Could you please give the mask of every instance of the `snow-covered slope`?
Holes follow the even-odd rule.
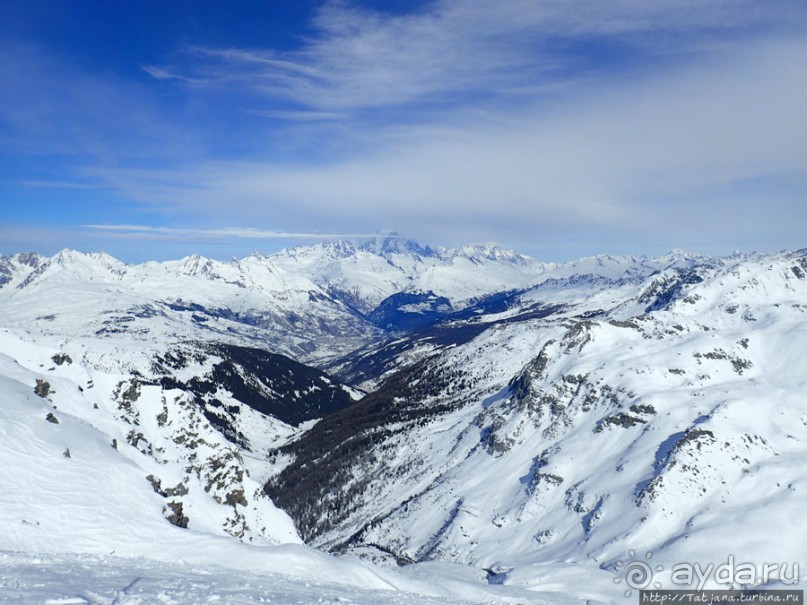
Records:
[[[154,383],[138,356],[129,356],[129,370],[144,369],[142,374],[118,374],[91,361],[123,352],[95,341],[93,351],[74,341],[66,344],[45,336],[35,344],[4,330],[0,332],[0,520],[0,601],[9,603],[120,604],[226,602],[253,603],[290,603],[330,601],[365,603],[461,603],[486,593],[488,602],[518,602],[520,593],[487,587],[473,571],[446,567],[414,569],[401,573],[352,558],[334,558],[302,545],[290,518],[270,501],[261,488],[270,464],[267,453],[299,430],[249,408],[218,386],[215,393],[224,409],[240,408],[232,422],[249,443],[248,449],[225,438],[218,423],[210,422],[197,393]],[[201,376],[211,361],[196,351],[186,363],[174,363],[172,381]]]
[[[14,280],[19,280],[20,276],[27,276],[31,271],[35,270],[44,259],[39,255],[32,253],[25,253],[23,254],[17,254],[7,257],[0,257],[0,287],[5,285]]]
[[[382,329],[426,325],[503,291],[521,291],[540,284],[574,280],[596,285],[592,280],[641,279],[654,272],[692,262],[693,258],[679,253],[660,258],[599,256],[559,265],[547,264],[495,246],[467,246],[455,249],[432,249],[394,237],[361,244],[337,241],[283,251],[271,256],[255,255],[225,263],[193,255],[179,261],[127,265],[103,253],[85,254],[65,249],[50,259],[31,254],[0,257],[0,327],[21,327],[30,333],[118,339],[130,346],[135,342],[206,341],[253,345],[303,361],[322,365],[383,337]],[[402,313],[412,322],[389,322],[389,314]]]
[[[255,593],[237,590],[217,564],[241,570],[243,582],[262,582],[244,570],[262,569],[324,583],[320,594],[338,595],[328,582],[351,582],[350,600],[373,603],[372,588],[405,591],[376,602],[414,602],[428,594],[436,603],[479,596],[487,602],[612,602],[625,593],[624,568],[635,554],[653,553],[655,580],[669,587],[673,562],[724,563],[728,555],[756,563],[807,563],[801,512],[807,504],[807,361],[807,260],[803,252],[707,259],[677,251],[660,258],[596,256],[555,266],[491,246],[433,249],[390,237],[362,244],[334,242],[224,263],[197,257],[131,266],[104,255],[64,251],[49,259],[29,254],[0,258],[0,436],[0,565],[19,578],[15,591],[38,590],[42,601],[106,602],[76,588],[57,595],[58,581],[43,577],[25,552],[70,573],[97,562],[96,584],[108,586],[137,568],[150,575],[154,593],[140,597],[128,588],[108,601],[193,602],[194,581],[182,579],[183,562],[216,579],[225,598],[257,603]],[[278,581],[288,592],[272,592],[273,601],[290,602],[318,592]],[[349,556],[333,559],[300,544],[301,540]],[[173,565],[161,574],[149,559]],[[329,368],[328,375],[299,361]]]
[[[260,489],[260,477],[251,477],[245,449],[229,441],[211,422],[205,408],[194,400],[194,393],[150,383],[144,375],[107,372],[86,362],[95,355],[78,344],[58,348],[47,342],[31,343],[0,331],[0,412],[4,446],[0,451],[4,490],[3,514],[10,523],[5,526],[4,547],[14,549],[61,550],[65,526],[73,533],[72,547],[84,552],[101,552],[114,541],[115,527],[145,544],[155,536],[171,533],[172,525],[187,526],[202,534],[236,537],[250,543],[300,543],[295,530],[287,516],[276,508]],[[280,439],[294,428],[243,407],[243,425],[256,435],[272,431]],[[235,404],[221,394],[226,404]]]
[[[305,277],[275,270],[272,264],[252,257],[231,264],[193,257],[181,261],[128,266],[102,254],[84,254],[66,250],[49,259],[42,259],[35,269],[26,272],[17,270],[0,290],[0,303],[2,326],[22,326],[30,332],[63,336],[100,337],[129,342],[163,343],[191,340],[238,343],[250,342],[266,349],[300,358],[316,357],[354,348],[374,336],[375,328]]]
[[[278,504],[291,513],[306,540],[336,550],[373,550],[404,561],[446,559],[492,570],[503,582],[536,588],[557,582],[541,570],[547,561],[571,561],[594,573],[609,570],[616,578],[633,553],[653,553],[657,581],[669,583],[672,563],[690,561],[724,563],[729,554],[742,561],[792,564],[807,562],[802,511],[807,504],[807,355],[807,260],[803,252],[771,256],[737,257],[674,266],[646,277],[549,281],[524,294],[504,312],[473,319],[480,331],[467,342],[420,338],[396,358],[409,366],[392,372],[380,389],[358,404],[324,420],[283,451],[297,459],[267,486]],[[530,315],[538,303],[553,310],[542,318]],[[316,471],[301,473],[301,463]]]
[[[381,333],[366,315],[385,299],[401,291],[435,291],[461,306],[471,299],[510,287],[531,285],[545,266],[529,258],[488,246],[435,251],[393,238],[375,244],[329,243],[289,250],[267,257],[256,254],[240,260],[221,262],[194,256],[177,261],[130,266],[102,253],[85,254],[65,249],[50,259],[28,254],[0,258],[0,321],[5,327],[22,326],[34,333],[93,336],[155,342],[201,340],[241,344],[246,340],[265,349],[289,355],[300,360],[317,362],[349,352],[379,337]]]
[[[432,292],[445,297],[460,308],[472,300],[498,291],[524,287],[534,284],[538,276],[554,266],[545,264],[520,254],[494,246],[469,246],[453,249],[423,247],[411,241],[386,238],[361,244],[338,241],[286,250],[270,258],[274,265],[290,272],[310,275],[312,280],[325,289],[350,302],[363,313],[369,313],[388,297],[399,292]]]

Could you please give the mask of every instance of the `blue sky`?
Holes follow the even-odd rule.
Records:
[[[129,262],[180,257],[194,252],[223,259],[340,236],[356,238],[387,229],[435,246],[494,241],[546,260],[562,260],[600,252],[656,254],[678,247],[709,254],[807,247],[807,5],[801,0],[573,0],[297,1],[163,2],[5,0],[0,5],[0,255],[32,249],[48,255],[64,247],[106,251]]]

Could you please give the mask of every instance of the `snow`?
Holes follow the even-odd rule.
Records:
[[[432,586],[372,567],[358,560],[333,558],[301,545],[254,546],[219,535],[201,521],[182,530],[166,522],[162,514],[164,500],[147,485],[143,457],[111,448],[109,435],[32,392],[30,380],[34,375],[5,355],[0,357],[0,478],[3,488],[0,494],[0,541],[4,550],[0,554],[0,601],[31,603],[155,603],[242,602],[313,603],[324,602],[455,603],[457,599],[429,599],[423,593],[440,594]],[[275,509],[274,517],[266,520],[275,536],[299,542],[285,515]],[[197,520],[205,500],[196,499],[186,511]],[[54,399],[70,383],[52,379]],[[45,420],[49,412],[58,419],[58,425]],[[376,590],[395,590],[380,597]],[[406,591],[417,591],[419,596],[405,595]]]
[[[428,605],[456,605],[469,602],[463,599],[431,596],[404,591],[339,584],[315,577],[297,578],[281,573],[237,571],[222,566],[190,564],[186,562],[160,563],[147,559],[126,559],[114,556],[62,555],[36,555],[0,551],[0,597],[4,603],[56,605],[132,605],[163,604],[167,605],[230,604],[273,604],[277,605],[330,604],[375,605],[382,602],[397,605],[420,603]]]
[[[729,554],[754,564],[791,562],[807,567],[805,511],[807,483],[807,283],[803,253],[707,259],[677,251],[660,258],[596,256],[555,266],[491,246],[431,250],[400,242],[368,245],[335,242],[224,263],[200,257],[130,266],[105,255],[63,251],[50,259],[19,255],[0,260],[0,599],[12,603],[549,603],[614,602],[623,597],[619,563],[649,552],[660,569],[655,579],[669,587],[673,564],[684,561],[721,564]],[[318,420],[294,427],[245,407],[234,424],[250,443],[249,451],[230,442],[205,418],[189,393],[148,383],[155,357],[177,346],[192,352],[202,342],[250,344],[320,363],[380,342],[381,334],[358,314],[401,291],[432,291],[459,308],[495,291],[517,291],[510,308],[474,318],[486,329],[468,342],[447,347],[423,339],[397,357],[395,370],[426,360],[429,368],[461,371],[464,387],[452,381],[419,404],[450,409],[417,426],[393,425],[373,462],[351,468],[353,481],[369,481],[354,513],[313,543],[332,548],[355,536],[358,546],[339,558],[302,545],[290,517],[261,492],[265,481],[294,463],[276,449],[307,434]],[[193,360],[175,374],[185,382],[208,371],[216,359]],[[170,502],[181,502],[189,525],[180,529],[167,521]],[[386,550],[421,562],[398,570]],[[146,477],[159,478],[163,491],[182,486],[186,494],[162,496]],[[239,402],[222,391],[216,394],[226,407]],[[50,389],[42,396],[33,391],[45,381]],[[348,553],[374,555],[376,564]]]
[[[694,265],[701,279],[685,285],[657,311],[646,313],[658,275],[582,283],[582,288],[538,287],[522,298],[522,307],[484,318],[491,321],[513,318],[537,301],[565,302],[568,306],[549,318],[497,324],[463,346],[436,351],[408,352],[412,360],[430,358],[431,367],[462,368],[464,381],[477,386],[453,394],[450,387],[422,402],[424,408],[448,403],[453,410],[419,426],[387,427],[393,434],[377,447],[385,453],[382,461],[354,465],[356,481],[368,481],[363,504],[335,528],[316,538],[316,543],[330,547],[359,534],[358,544],[374,544],[417,560],[437,558],[488,569],[505,568],[504,584],[538,588],[560,585],[580,597],[579,582],[551,577],[537,583],[538,569],[547,562],[574,561],[581,576],[595,583],[600,571],[616,576],[616,563],[633,552],[650,552],[665,570],[658,578],[669,582],[669,570],[676,561],[724,562],[728,553],[757,564],[807,561],[807,549],[801,539],[807,529],[796,511],[807,504],[803,495],[807,417],[802,396],[807,392],[807,358],[805,351],[807,280],[798,277],[799,255],[785,254],[766,257],[735,257]],[[518,375],[528,376],[526,395],[518,398],[508,386]],[[581,320],[579,313],[598,310],[597,319]]]

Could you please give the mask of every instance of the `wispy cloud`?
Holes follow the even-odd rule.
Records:
[[[451,120],[384,130],[361,128],[369,142],[360,153],[327,163],[217,162],[173,171],[115,172],[114,176],[130,195],[215,216],[267,222],[280,215],[288,224],[328,229],[327,225],[353,225],[365,230],[381,223],[440,243],[448,237],[527,241],[531,238],[663,239],[675,245],[730,236],[726,224],[737,239],[752,240],[770,195],[747,186],[761,180],[789,183],[802,192],[807,182],[807,141],[804,137],[807,78],[802,57],[807,56],[807,44],[800,36],[773,41],[760,40],[713,54],[697,64],[687,64],[632,82],[596,82],[567,95],[565,105],[549,111],[538,102],[514,112],[475,112],[461,109]],[[796,236],[792,220],[780,221],[780,216],[807,218],[803,197],[782,186],[767,228],[771,239],[788,240]]]
[[[25,187],[37,189],[56,189],[75,190],[94,189],[98,187],[94,184],[66,181],[47,181],[23,180],[18,182],[19,184]]]
[[[807,41],[807,4],[802,0],[611,0],[433,0],[401,14],[360,8],[347,1],[326,2],[298,46],[283,49],[244,47],[236,37],[231,47],[186,45],[165,56],[137,57],[129,79],[35,49],[0,41],[0,148],[8,157],[31,157],[30,169],[4,182],[30,187],[27,198],[56,199],[47,189],[96,187],[96,191],[61,196],[53,221],[74,215],[82,236],[106,244],[113,239],[161,239],[168,250],[204,240],[224,250],[225,242],[365,236],[386,225],[432,243],[497,240],[513,246],[592,241],[590,252],[608,249],[606,242],[669,242],[671,247],[698,243],[778,241],[782,247],[803,236],[799,226],[807,221],[807,121]],[[181,229],[125,224],[250,225],[255,229]],[[54,170],[42,165],[62,156],[71,158]],[[86,199],[104,211],[91,219]]]
[[[203,229],[195,228],[180,228],[153,226],[114,224],[103,224],[99,225],[84,225],[83,228],[102,233],[108,236],[118,236],[133,239],[165,239],[169,240],[209,238],[223,239],[280,240],[315,240],[369,238],[376,237],[378,233],[334,233],[312,232],[290,232],[251,228],[232,227]]]
[[[346,119],[349,114],[342,112],[312,111],[286,110],[246,110],[245,108],[244,112],[251,115],[273,119],[306,122],[311,122],[341,120]]]
[[[174,72],[169,68],[153,65],[140,65],[142,70],[157,80],[175,80],[186,83],[193,84],[205,84],[211,82],[211,79],[198,78],[194,78],[179,74]]]
[[[642,0],[568,0],[560,3],[555,0],[440,0],[413,14],[392,15],[340,2],[326,3],[316,16],[315,31],[299,49],[284,52],[255,48],[218,48],[191,46],[185,50],[193,59],[184,69],[150,68],[154,78],[204,82],[221,87],[236,85],[269,97],[291,101],[303,107],[323,111],[347,111],[434,102],[462,103],[457,95],[499,97],[534,93],[534,85],[568,77],[567,68],[580,68],[581,54],[574,44],[609,41],[646,52],[689,52],[703,38],[744,28],[805,21],[805,11],[798,0],[781,0],[763,5],[755,0],[725,0],[705,3],[701,0],[673,0],[661,3]]]

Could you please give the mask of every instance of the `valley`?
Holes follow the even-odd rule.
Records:
[[[322,566],[327,581],[352,583],[362,589],[394,588],[437,598],[465,600],[482,589],[488,602],[615,602],[627,592],[622,570],[633,558],[653,556],[652,581],[671,588],[673,567],[680,561],[724,562],[729,555],[750,563],[807,561],[801,520],[807,486],[807,355],[807,255],[802,251],[709,258],[676,251],[660,258],[598,256],[554,265],[488,245],[437,250],[395,237],[360,243],[337,241],[225,262],[193,257],[174,262],[127,265],[105,255],[64,251],[50,258],[27,254],[0,258],[0,357],[4,552],[56,554],[67,557],[125,556],[175,564],[180,561],[310,577]],[[791,586],[787,574],[767,581],[765,588]]]

